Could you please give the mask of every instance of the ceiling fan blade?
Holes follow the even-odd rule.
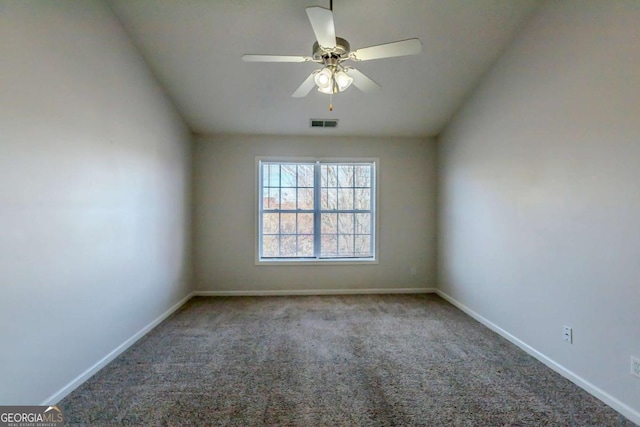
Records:
[[[312,60],[312,58],[303,56],[295,56],[273,55],[259,55],[250,54],[242,56],[242,60],[246,62],[304,62]]]
[[[413,55],[420,53],[422,46],[421,41],[416,38],[411,39],[384,44],[363,48],[357,50],[351,53],[352,58],[357,61],[361,61],[386,58],[402,56]]]
[[[312,90],[315,85],[314,79],[315,75],[318,71],[316,70],[310,74],[307,78],[298,88],[292,95],[292,97],[300,98],[305,96]]]
[[[306,11],[313,30],[319,45],[325,48],[336,48],[336,39],[333,15],[331,10],[320,7],[307,7]]]
[[[354,68],[349,68],[345,70],[348,75],[353,78],[353,84],[359,89],[364,92],[373,92],[381,88],[381,86],[359,71]]]

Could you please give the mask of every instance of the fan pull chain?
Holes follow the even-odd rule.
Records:
[[[333,111],[332,99],[333,93],[334,92],[330,93],[330,98],[329,111]]]

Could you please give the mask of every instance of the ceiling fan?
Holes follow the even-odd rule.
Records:
[[[317,41],[313,44],[311,56],[261,55],[249,54],[241,56],[245,62],[292,62],[297,63],[312,62],[323,64],[322,68],[313,71],[291,96],[296,97],[304,97],[316,86],[319,92],[331,95],[344,91],[352,84],[364,92],[371,92],[380,88],[378,84],[356,69],[343,63],[347,61],[362,61],[418,54],[421,50],[422,44],[420,40],[415,38],[367,47],[351,51],[349,43],[344,38],[336,37],[331,0],[329,9],[318,6],[305,8]]]

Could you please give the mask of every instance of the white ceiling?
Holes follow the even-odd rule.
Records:
[[[423,42],[421,55],[355,63],[357,68],[382,86],[378,92],[364,94],[354,87],[333,97],[334,112],[328,111],[329,96],[313,91],[305,98],[292,98],[291,94],[318,65],[311,63],[244,63],[241,54],[310,55],[314,36],[304,9],[309,6],[329,7],[329,0],[109,0],[110,5],[193,131],[199,134],[314,134],[322,133],[368,136],[432,136],[438,134],[479,80],[507,45],[538,4],[540,0],[335,0],[333,6],[337,35],[348,40],[352,49],[416,37]],[[310,129],[309,118],[336,118],[340,120],[338,129]]]

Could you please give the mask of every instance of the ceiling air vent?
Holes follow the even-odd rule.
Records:
[[[333,128],[337,127],[338,121],[337,119],[312,119],[310,120],[311,124],[311,128]]]

